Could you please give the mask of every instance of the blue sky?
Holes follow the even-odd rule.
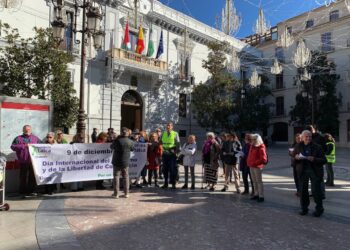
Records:
[[[327,0],[235,0],[234,2],[237,10],[241,15],[243,20],[240,30],[235,37],[241,38],[253,34],[253,26],[257,18],[258,13],[258,9],[260,5],[263,7],[266,17],[272,26],[275,25],[281,21],[308,11],[320,6],[320,3],[323,3]],[[221,14],[221,10],[225,4],[227,0],[159,0],[164,4],[186,14],[211,26],[215,27],[216,16]]]

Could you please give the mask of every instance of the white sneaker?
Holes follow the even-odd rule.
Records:
[[[116,199],[119,199],[119,195],[113,194],[112,193],[112,197]]]
[[[127,194],[126,193],[125,198],[129,198],[129,194]]]

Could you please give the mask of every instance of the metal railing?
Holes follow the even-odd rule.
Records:
[[[154,58],[147,57],[143,55],[139,54],[119,48],[113,48],[112,51],[112,56],[115,60],[116,59],[134,64],[139,67],[151,68],[152,70],[167,71],[168,69],[168,64],[164,61],[159,60]]]

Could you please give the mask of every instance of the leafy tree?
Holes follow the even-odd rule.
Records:
[[[237,114],[236,119],[235,125],[235,129],[239,131],[266,131],[269,125],[270,113],[270,107],[273,105],[269,103],[265,103],[265,98],[272,93],[271,92],[267,85],[269,82],[269,78],[263,75],[261,76],[262,82],[258,87],[253,87],[246,84],[245,89],[245,95],[244,99],[240,98],[239,103],[236,107],[235,113]],[[241,87],[240,91],[243,89]]]
[[[226,60],[226,52],[229,51],[229,45],[225,42],[213,42],[208,45],[209,50],[208,59],[203,61],[202,67],[207,69],[211,75],[211,79],[206,83],[195,86],[193,93],[193,101],[194,111],[198,124],[207,129],[215,131],[223,129],[227,131],[234,130],[244,131],[245,130],[264,130],[267,128],[270,115],[269,109],[269,105],[263,103],[263,98],[270,94],[269,90],[265,85],[268,81],[267,77],[262,76],[262,85],[258,87],[245,87],[246,91],[245,99],[241,101],[241,96],[242,82],[234,78],[231,74],[227,72],[225,64]]]
[[[57,49],[57,44],[53,38],[52,33],[50,29],[34,28],[36,35],[32,38],[21,38],[17,29],[13,29],[7,24],[2,24],[2,28],[5,34],[4,38],[8,44],[4,48],[0,48],[0,94],[10,96],[51,100],[54,108],[53,113],[53,121],[55,127],[72,127],[77,120],[78,108],[78,99],[75,95],[75,90],[67,72],[67,64],[73,60],[72,56],[62,51]]]
[[[327,55],[317,51],[313,51],[311,64],[306,68],[311,74],[311,80],[301,82],[302,91],[308,96],[303,98],[302,93],[297,94],[296,99],[296,104],[292,108],[290,113],[291,117],[291,122],[299,126],[304,126],[312,123],[312,106],[314,110],[314,123],[321,131],[330,133],[335,136],[337,136],[339,132],[339,106],[341,103],[341,97],[338,97],[336,93],[336,86],[339,76],[334,73],[336,68],[335,64],[327,60]],[[325,93],[323,96],[320,95],[321,91]]]
[[[239,82],[230,75],[225,69],[226,54],[224,53],[229,49],[229,44],[225,42],[213,42],[208,45],[210,51],[207,60],[204,60],[202,66],[209,71],[212,77],[207,83],[195,86],[193,93],[193,98],[194,112],[199,125],[209,130],[216,130],[224,129],[229,130],[234,128],[233,120],[229,118],[232,117],[235,103],[234,102],[234,96],[236,91],[239,86]]]

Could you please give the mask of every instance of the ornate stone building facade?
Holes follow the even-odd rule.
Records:
[[[188,16],[164,5],[158,1],[152,0],[142,0],[138,1],[128,0],[120,1],[100,1],[104,12],[103,27],[106,33],[103,48],[97,51],[93,49],[92,45],[87,46],[87,60],[85,74],[85,99],[87,118],[87,133],[91,134],[92,128],[96,127],[101,131],[105,131],[111,126],[118,132],[123,125],[132,129],[143,129],[152,131],[158,127],[163,127],[169,121],[173,121],[182,138],[192,133],[204,136],[204,132],[197,124],[191,110],[191,91],[194,85],[205,83],[209,77],[208,72],[202,68],[202,61],[207,58],[208,52],[206,44],[211,41],[226,41],[244,58],[260,57],[261,53],[252,47]],[[33,35],[33,26],[48,27],[53,19],[53,5],[51,1],[36,0],[29,3],[25,1],[17,11],[4,10],[0,18],[2,22],[8,23],[12,26],[18,28],[21,34],[28,36]],[[75,38],[71,28],[73,24],[73,1],[65,1],[64,18],[67,25],[65,39],[60,46],[75,56],[76,61],[69,66],[72,79],[76,89],[79,93],[79,60],[81,52],[73,40],[79,39],[79,34]],[[142,25],[145,43],[145,49],[142,55],[134,53],[138,32],[140,24]],[[128,22],[131,47],[130,51],[122,49],[122,45],[127,21]],[[154,59],[160,39],[163,32],[163,53],[158,60]],[[146,56],[148,43],[151,39],[154,43],[155,51],[151,57]],[[80,16],[80,12],[77,21],[81,23]],[[68,132],[75,133],[73,128]]]

